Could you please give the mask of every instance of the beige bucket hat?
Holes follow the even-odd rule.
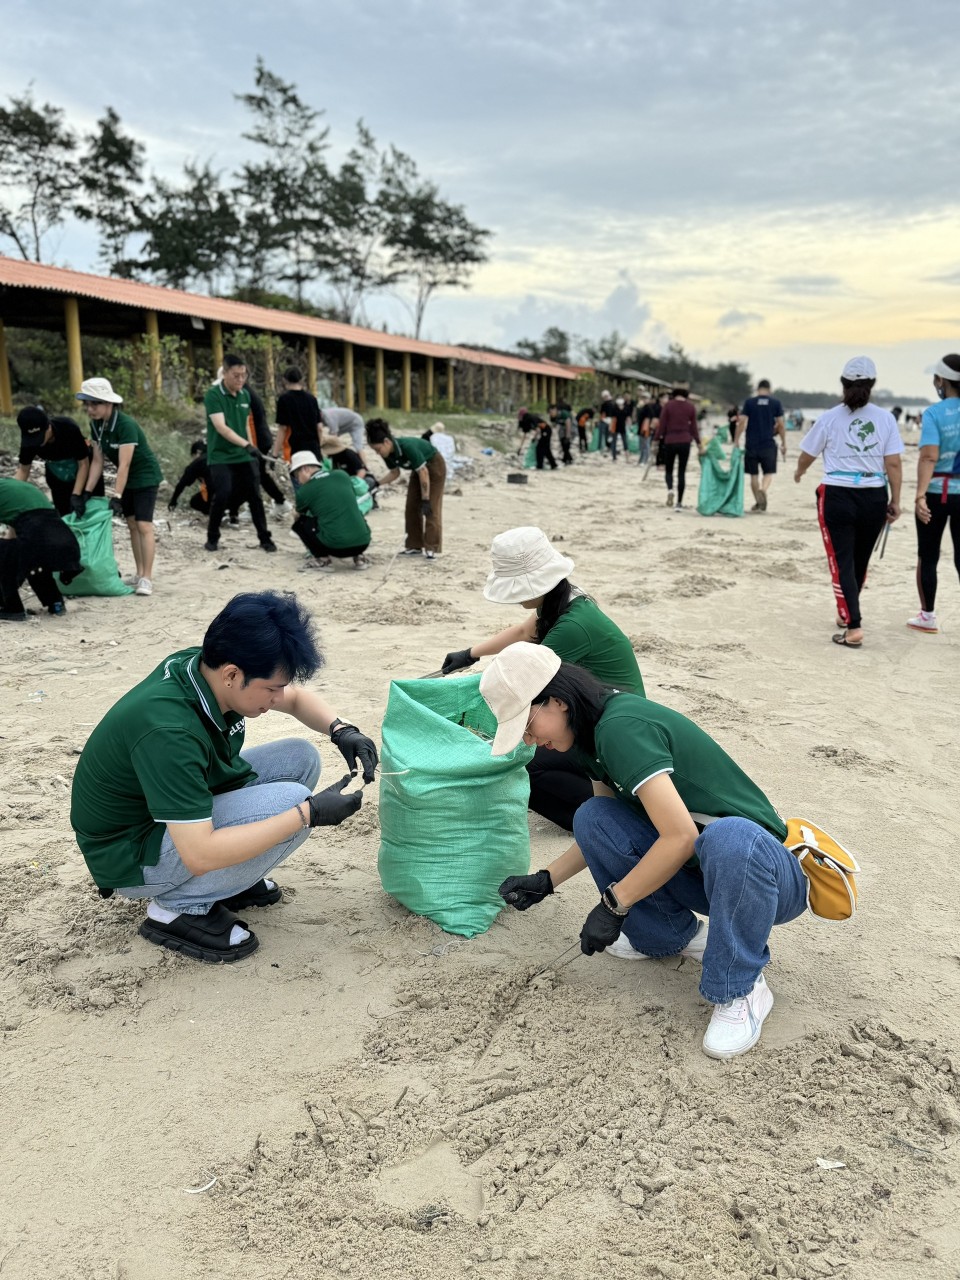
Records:
[[[543,596],[565,578],[574,569],[574,561],[555,550],[541,529],[534,527],[519,527],[496,536],[491,545],[492,568],[484,588],[484,597],[493,602],[504,604],[517,604]]]
[[[312,452],[308,451],[298,451],[292,455],[289,465],[289,470],[291,474],[301,467],[309,465],[320,467],[322,464]]]
[[[532,700],[550,683],[561,665],[561,657],[544,645],[518,642],[506,647],[484,671],[479,686],[481,694],[498,722],[492,748],[492,756],[507,755],[520,744],[528,722]]]
[[[103,402],[113,404],[122,404],[124,399],[114,391],[108,378],[89,378],[82,382],[80,391],[76,393],[76,399],[83,401]]]

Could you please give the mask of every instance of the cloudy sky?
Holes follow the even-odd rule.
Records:
[[[287,0],[283,6],[214,6],[117,0],[86,7],[60,1],[5,0],[0,85],[17,94],[31,81],[37,98],[62,105],[77,128],[88,127],[108,103],[147,145],[151,168],[171,178],[189,157],[231,168],[242,153],[243,110],[231,95],[250,90],[256,54],[326,114],[335,148],[349,146],[355,120],[362,116],[378,139],[399,145],[476,221],[494,231],[490,260],[468,292],[440,297],[427,310],[425,337],[508,345],[555,325],[594,338],[614,328],[652,350],[676,340],[705,360],[735,359],[786,388],[831,390],[848,355],[869,352],[879,365],[880,384],[902,395],[930,394],[930,368],[944,352],[960,350],[960,99],[955,72],[957,6],[947,0],[812,0],[793,8],[754,0],[463,0]],[[85,269],[95,267],[95,245],[71,231],[57,244],[56,261]],[[371,305],[371,318],[402,328],[405,313],[394,299]]]

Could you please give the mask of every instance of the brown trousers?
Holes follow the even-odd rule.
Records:
[[[427,463],[430,491],[431,516],[424,516],[421,512],[422,493],[419,475],[415,470],[411,474],[407,491],[405,514],[406,536],[406,548],[416,550],[431,550],[437,552],[442,551],[442,505],[447,465],[439,452]]]

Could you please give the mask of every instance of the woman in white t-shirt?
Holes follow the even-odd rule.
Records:
[[[899,517],[903,445],[894,416],[869,401],[877,376],[874,361],[862,355],[848,361],[842,371],[843,402],[821,416],[801,442],[800,455],[794,479],[798,483],[819,454],[823,457],[824,479],[817,491],[819,521],[831,571],[838,612],[838,625],[844,629],[831,637],[835,644],[860,649],[863,639],[859,601],[870,556],[885,523],[891,523]]]

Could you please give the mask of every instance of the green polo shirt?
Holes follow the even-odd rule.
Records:
[[[632,693],[611,694],[595,729],[595,751],[591,756],[574,748],[578,760],[590,775],[607,784],[617,796],[630,803],[647,816],[634,791],[659,773],[669,773],[676,789],[692,817],[701,826],[718,817],[738,816],[752,820],[782,841],[788,828],[767,797],[725,751],[705,732],[680,713]]]
[[[130,466],[126,488],[132,491],[159,486],[163,479],[160,467],[139,424],[130,416],[116,409],[108,420],[98,421],[91,419],[90,424],[92,440],[115,466],[119,464],[119,445],[134,444],[134,450]]]
[[[257,776],[240,754],[244,741],[245,719],[234,713],[223,714],[199,669],[199,647],[175,653],[114,704],[89,736],[74,774],[70,822],[93,879],[101,887],[127,887],[144,884],[143,865],[157,865],[166,823],[199,822],[212,818],[212,796],[241,788]]]
[[[223,414],[227,426],[245,440],[250,439],[248,424],[251,412],[251,402],[249,392],[245,386],[235,395],[231,395],[225,388],[222,382],[218,382],[209,387],[204,397],[204,406],[207,417],[207,460],[209,464],[223,464],[250,463],[251,456],[246,449],[229,441],[217,432],[211,421],[211,415],[215,413]]]
[[[39,510],[54,510],[52,502],[34,485],[28,482],[5,478],[0,480],[0,524],[11,525],[16,518],[28,511]]]
[[[574,599],[566,611],[549,630],[542,643],[556,653],[562,660],[585,668],[604,684],[622,691],[644,695],[644,687],[636,656],[628,638],[610,618],[605,615],[592,599],[582,595]]]
[[[313,516],[317,523],[317,534],[321,542],[332,549],[343,549],[368,546],[371,538],[370,529],[358,507],[357,496],[350,476],[343,470],[319,471],[296,491],[296,507],[298,511]]]
[[[428,441],[415,437],[403,437],[394,439],[395,449],[386,460],[386,464],[391,470],[396,468],[413,471],[418,470],[429,462],[437,453],[436,448]]]

